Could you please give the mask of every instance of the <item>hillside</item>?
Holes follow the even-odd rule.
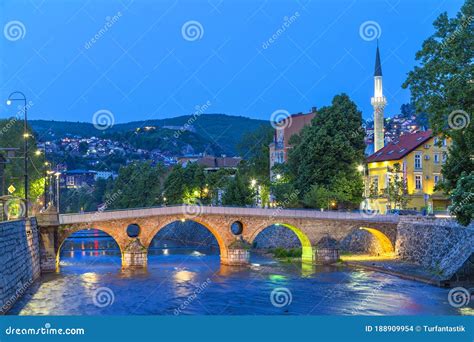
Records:
[[[210,144],[218,146],[221,152],[231,155],[236,155],[236,146],[244,133],[253,131],[262,125],[269,125],[269,121],[248,118],[240,116],[234,116],[222,114],[204,114],[195,118],[189,115],[172,118],[155,120],[139,121],[117,124],[106,130],[102,131],[95,129],[92,123],[60,121],[36,120],[31,120],[30,124],[41,140],[50,140],[70,136],[92,137],[90,136],[105,137],[127,135],[139,128],[147,126],[153,126],[161,129],[162,127],[182,126],[189,123],[192,128],[192,132],[186,132],[196,134],[180,134],[177,139],[187,139],[192,136],[191,145],[196,145],[196,151],[202,147]],[[152,139],[147,139],[146,146],[151,149],[156,148],[162,149],[166,147],[161,139],[155,146]],[[176,141],[172,140],[177,138],[172,134],[165,134],[170,137],[169,142],[175,145]]]

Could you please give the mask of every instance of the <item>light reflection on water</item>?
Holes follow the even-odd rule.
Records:
[[[446,290],[380,273],[338,266],[325,267],[308,264],[281,263],[258,255],[252,255],[251,266],[242,268],[220,265],[218,251],[201,248],[178,248],[171,242],[164,248],[155,248],[150,252],[147,269],[121,269],[120,251],[111,239],[99,236],[81,238],[64,244],[61,257],[60,272],[56,274],[45,274],[10,311],[9,314],[35,315],[168,315],[179,314],[218,315],[282,315],[409,315],[474,314],[473,308],[455,309],[448,304]],[[270,300],[270,294],[276,287],[285,287],[291,291],[292,301],[290,305],[280,308],[274,307]],[[101,308],[94,305],[92,299],[98,287],[107,287],[113,291],[114,301],[112,305]]]

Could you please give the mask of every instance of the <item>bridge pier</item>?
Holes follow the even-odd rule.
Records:
[[[314,263],[316,259],[316,253],[311,246],[302,246],[302,252],[301,261],[304,263]]]
[[[221,256],[221,264],[225,265],[236,266],[245,266],[249,264],[250,254],[249,250],[247,249],[229,249],[226,256],[222,255]]]
[[[147,267],[147,249],[143,246],[138,238],[132,241],[123,249],[122,254],[122,268],[135,267]]]
[[[37,221],[39,230],[40,254],[40,266],[41,272],[55,272],[57,265],[57,253],[59,246],[57,246],[57,233],[59,226],[59,218],[57,210],[54,206],[49,206],[45,211],[37,216]]]
[[[339,252],[338,241],[328,236],[324,236],[317,244],[317,247],[315,251],[315,259],[317,263],[327,265],[333,264],[339,261]]]

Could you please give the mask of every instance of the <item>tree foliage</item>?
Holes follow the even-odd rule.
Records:
[[[474,192],[471,190],[474,189],[474,174],[466,175],[468,174],[463,174],[458,181],[456,186],[451,194],[451,199],[453,204],[450,208],[450,211],[456,215],[459,222],[464,225],[468,225],[472,221],[474,217]]]
[[[242,173],[238,172],[232,179],[230,179],[225,189],[225,192],[223,198],[223,205],[240,206],[244,206],[253,204],[255,199],[255,191],[250,186],[250,178],[245,177]]]
[[[20,115],[8,119],[0,120],[0,148],[15,148],[19,149],[15,153],[15,157],[8,160],[5,171],[5,187],[7,188],[12,184],[16,189],[12,195],[20,197],[24,197],[24,132],[23,121]],[[44,154],[36,155],[37,147],[36,138],[29,126],[27,127],[29,143],[27,155],[28,153],[29,198],[32,203],[40,199],[44,192]],[[5,155],[1,150],[0,153]]]
[[[407,184],[402,172],[401,167],[399,163],[395,163],[393,168],[388,167],[387,171],[390,175],[388,181],[387,187],[383,191],[383,195],[387,200],[391,209],[405,209],[408,202],[408,195]]]
[[[119,171],[118,177],[114,182],[112,187],[107,192],[105,196],[106,200],[109,199],[107,209],[120,208],[134,208],[154,206],[162,204],[162,187],[165,171],[162,164],[153,165],[149,162],[138,162],[122,167]]]
[[[472,175],[474,171],[474,126],[471,122],[474,104],[473,61],[474,57],[474,34],[472,28],[474,13],[474,0],[467,0],[455,18],[448,18],[447,12],[442,14],[433,22],[435,33],[423,42],[422,49],[416,53],[416,59],[420,64],[410,72],[403,86],[410,89],[413,100],[418,110],[427,112],[431,126],[436,134],[441,134],[451,138],[453,143],[450,148],[447,163],[443,166],[444,182],[441,187],[449,194],[456,190],[461,175]],[[457,196],[453,196],[453,207],[459,205],[461,199]],[[464,189],[470,193],[474,192],[474,188]],[[472,182],[465,185],[472,186]]]
[[[362,196],[363,185],[361,176],[356,167],[363,162],[365,145],[364,144],[364,134],[362,128],[362,115],[353,101],[345,93],[334,97],[331,105],[320,109],[313,120],[311,125],[303,128],[298,139],[293,139],[298,143],[290,150],[288,166],[290,177],[296,190],[300,193],[300,197],[303,201],[306,193],[315,187],[312,191],[321,192],[321,188],[330,189],[339,192],[336,197],[346,205],[358,205]]]

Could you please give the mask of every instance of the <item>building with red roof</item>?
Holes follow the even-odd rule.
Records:
[[[371,198],[371,208],[383,213],[391,209],[408,209],[433,211],[434,210],[446,210],[449,204],[449,198],[441,191],[435,190],[436,185],[442,180],[441,167],[446,161],[450,140],[434,137],[431,130],[412,133],[404,134],[371,155],[366,160],[367,165],[366,184],[366,197]],[[405,182],[405,197],[407,201],[405,208],[400,208],[400,203],[396,203],[393,191],[389,186],[397,177]]]

